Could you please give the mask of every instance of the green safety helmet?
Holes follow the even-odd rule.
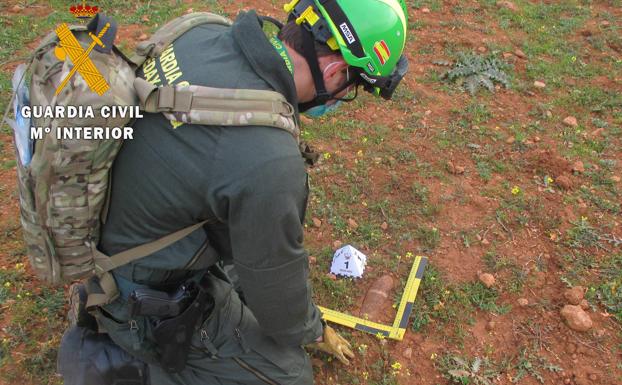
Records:
[[[407,34],[407,14],[404,0],[294,0],[284,6],[285,11],[290,14],[290,19],[303,26],[318,42],[326,44],[332,49],[340,52],[343,58],[355,71],[358,75],[353,81],[364,86],[366,90],[390,99],[395,89],[407,71],[408,63],[403,53]],[[313,66],[313,53],[304,52],[303,54],[311,66]]]

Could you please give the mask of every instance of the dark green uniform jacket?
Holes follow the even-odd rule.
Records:
[[[114,271],[115,279],[156,287],[183,282],[192,266],[197,264],[192,259],[207,237],[221,260],[235,265],[248,307],[252,310],[265,333],[281,344],[296,345],[309,343],[322,333],[319,310],[313,305],[308,277],[308,255],[303,246],[303,221],[308,191],[306,170],[295,140],[287,131],[268,127],[224,127],[193,125],[176,126],[160,114],[146,114],[134,126],[134,139],[126,141],[114,164],[109,215],[103,229],[100,249],[110,255],[153,240],[202,220],[211,219],[211,223],[170,247]],[[159,59],[143,66],[142,77],[157,85],[178,84],[182,82],[213,87],[263,89],[279,91],[296,107],[297,103],[294,82],[282,59],[268,40],[255,13],[241,13],[232,27],[209,25],[195,27],[177,40]]]

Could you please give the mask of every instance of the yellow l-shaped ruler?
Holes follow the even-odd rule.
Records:
[[[418,289],[422,278],[425,267],[428,261],[427,257],[416,256],[412,267],[398,308],[396,317],[392,325],[386,325],[374,322],[333,310],[318,306],[323,316],[324,320],[339,324],[350,328],[380,336],[397,340],[402,340],[411,314]]]

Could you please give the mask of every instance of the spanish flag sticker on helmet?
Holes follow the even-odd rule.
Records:
[[[387,45],[383,39],[382,41],[374,43],[374,51],[377,56],[379,59],[381,64],[384,65],[389,59],[391,54],[389,49]]]

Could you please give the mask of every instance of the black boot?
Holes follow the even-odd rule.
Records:
[[[87,292],[86,287],[82,282],[72,284],[69,290],[69,310],[67,316],[70,327],[74,325],[87,328],[97,332],[98,328],[96,320],[92,315],[87,312],[86,305],[88,295]]]

